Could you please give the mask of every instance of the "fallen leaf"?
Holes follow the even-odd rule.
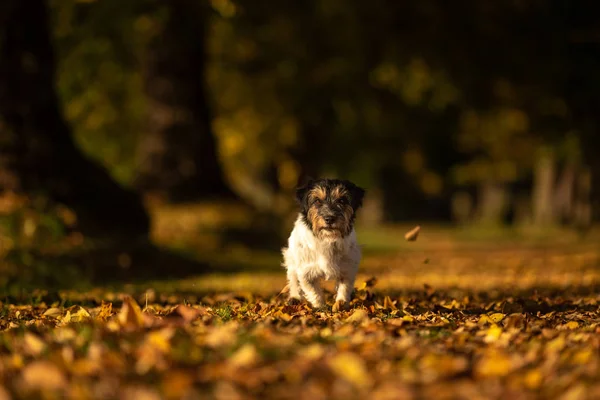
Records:
[[[506,376],[511,372],[512,364],[510,357],[502,352],[497,350],[492,350],[483,356],[476,365],[475,371],[478,376],[485,377],[491,377]]]
[[[25,346],[25,351],[29,354],[35,356],[39,355],[46,349],[46,345],[38,336],[33,334],[29,332],[26,332],[23,337]]]
[[[337,312],[347,310],[350,308],[349,304],[342,300],[339,300],[335,302],[332,307],[332,312]]]
[[[112,316],[112,303],[107,303],[103,301],[101,305],[101,307],[96,317],[96,319],[104,321],[105,320],[106,320]]]
[[[45,316],[47,316],[57,318],[61,316],[63,312],[61,309],[57,308],[53,307],[55,308],[50,308],[46,310],[43,314]]]
[[[60,369],[55,365],[48,361],[35,361],[23,368],[22,375],[23,384],[29,389],[50,390],[57,390],[65,387],[67,383],[66,377]]]
[[[418,237],[421,227],[419,226],[417,226],[405,234],[405,236],[404,236],[407,241],[416,241]]]
[[[538,369],[532,369],[534,370],[530,370],[525,374],[524,378],[524,382],[526,387],[532,390],[538,389],[541,386],[543,378],[542,372]]]
[[[356,309],[346,320],[346,322],[355,323],[359,323],[369,319],[369,316],[367,311],[363,309]]]
[[[250,344],[246,344],[239,349],[230,357],[229,362],[232,365],[236,367],[250,367],[258,363],[260,359],[259,355],[254,345]]]
[[[81,322],[91,318],[91,316],[89,312],[85,309],[83,307],[79,307],[76,313],[71,314],[71,318],[70,322]]]
[[[328,365],[336,375],[342,378],[349,383],[359,388],[363,389],[371,386],[372,380],[366,367],[363,359],[354,353],[347,352],[343,352],[338,354],[328,361]]]
[[[201,311],[191,307],[183,305],[178,305],[173,312],[178,314],[184,321],[189,323],[190,322],[194,320],[199,316],[201,315]]]
[[[489,314],[489,318],[492,322],[497,323],[501,322],[504,318],[506,316],[502,313],[494,313],[490,315]]]
[[[132,297],[126,296],[120,311],[118,315],[118,319],[121,326],[127,329],[135,330],[143,327],[144,323],[144,318],[141,310],[139,306]]]
[[[564,325],[565,328],[570,330],[574,330],[579,328],[579,323],[576,321],[570,321]]]
[[[503,332],[502,328],[496,325],[492,325],[487,331],[485,338],[484,336],[484,340],[487,344],[488,343],[494,342],[498,340]]]

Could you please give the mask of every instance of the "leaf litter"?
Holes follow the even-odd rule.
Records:
[[[453,398],[580,399],[600,398],[600,296],[597,264],[587,256],[584,265],[573,263],[565,269],[565,257],[539,264],[539,277],[531,280],[530,272],[519,275],[513,252],[504,254],[504,263],[484,261],[485,267],[465,267],[462,263],[478,262],[459,255],[443,264],[432,263],[422,273],[421,286],[395,286],[394,282],[411,280],[412,268],[423,268],[421,263],[393,264],[404,276],[380,269],[376,277],[361,276],[351,303],[340,305],[330,301],[326,310],[314,310],[304,303],[290,305],[276,287],[269,294],[229,292],[199,294],[194,302],[179,293],[109,294],[95,291],[85,302],[66,307],[61,302],[29,304],[3,303],[0,324],[0,398],[41,398],[210,399],[279,398],[283,399],[360,398],[385,399]],[[547,284],[549,275],[558,275],[572,285],[569,290]],[[514,277],[511,286],[494,278],[502,273]],[[461,273],[462,285],[453,285],[450,277]],[[496,286],[486,286],[491,279]]]

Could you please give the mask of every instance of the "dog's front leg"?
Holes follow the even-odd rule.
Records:
[[[310,279],[307,277],[299,274],[298,278],[299,280],[300,286],[306,298],[311,304],[315,308],[322,308],[325,304],[323,291],[319,284],[319,279]]]
[[[354,277],[350,278],[340,278],[339,282],[338,282],[336,298],[336,302],[346,302],[346,303],[350,302],[354,286]]]
[[[288,268],[287,273],[288,282],[289,288],[289,299],[293,301],[301,300],[301,296],[299,282],[297,272],[295,268]]]
[[[354,289],[354,285],[356,276],[357,267],[351,267],[347,268],[343,268],[341,276],[338,280],[337,285],[336,302],[343,303],[349,303]]]

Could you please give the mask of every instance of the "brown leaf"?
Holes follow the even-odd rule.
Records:
[[[199,310],[185,305],[179,305],[175,308],[174,313],[178,314],[184,321],[189,323],[190,322],[194,320],[203,313]]]
[[[144,326],[144,317],[141,310],[139,306],[131,296],[126,296],[118,316],[119,324],[124,328],[133,330],[138,329]]]
[[[338,300],[333,304],[332,308],[332,312],[337,312],[345,310],[348,310],[350,307],[350,305],[344,301],[342,300]]]
[[[50,390],[55,390],[63,388],[66,386],[67,382],[65,375],[57,366],[48,361],[35,361],[25,367],[22,372],[22,380],[25,387],[29,389]]]
[[[417,226],[405,234],[405,236],[404,236],[407,241],[416,241],[418,237],[421,227],[419,226]]]

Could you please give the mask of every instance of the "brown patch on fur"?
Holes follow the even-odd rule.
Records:
[[[338,185],[331,190],[331,194],[332,200],[337,201],[342,198],[348,195],[348,194],[347,190],[343,187],[339,185]]]
[[[318,186],[314,188],[309,192],[309,202],[312,204],[316,200],[325,201],[327,196],[327,192],[326,188],[319,186]]]

